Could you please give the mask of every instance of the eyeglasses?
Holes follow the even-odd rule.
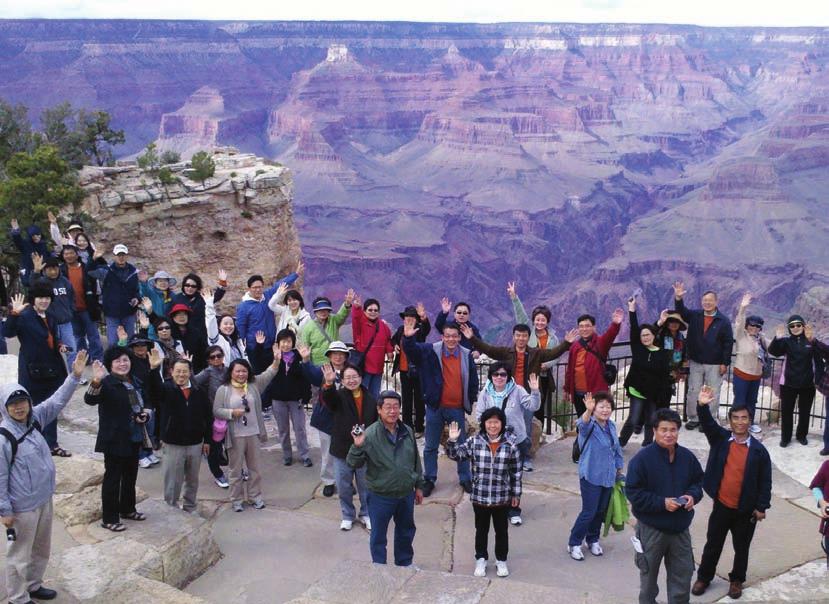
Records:
[[[244,410],[246,414],[250,412],[250,409],[246,396],[242,395],[241,401],[243,404]],[[241,419],[243,426],[247,426],[248,422],[247,423],[247,418],[244,414],[241,418]]]
[[[213,354],[208,357],[211,360],[220,359],[224,358],[224,355],[221,353],[216,353],[218,354]]]
[[[492,377],[508,377],[508,373],[503,371],[497,371],[492,374]]]
[[[168,326],[160,326],[155,329],[158,331],[170,331],[172,327]]]

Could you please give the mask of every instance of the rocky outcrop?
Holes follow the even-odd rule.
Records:
[[[189,163],[172,166],[175,183],[164,185],[158,178],[133,166],[110,168],[84,168],[80,182],[87,193],[82,207],[96,222],[94,243],[108,252],[119,242],[129,246],[131,262],[153,271],[163,268],[179,278],[192,270],[203,275],[211,287],[219,268],[225,269],[230,277],[227,304],[238,302],[247,276],[258,272],[268,280],[291,272],[297,265],[301,252],[294,222],[292,205],[293,183],[291,173],[287,168],[229,148],[216,150],[213,156],[216,166],[215,175],[202,184],[188,179]]]

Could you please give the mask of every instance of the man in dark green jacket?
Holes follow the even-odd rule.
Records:
[[[396,566],[410,566],[413,559],[413,542],[416,530],[414,519],[414,505],[422,502],[424,481],[421,462],[412,429],[400,421],[401,396],[391,389],[380,393],[377,401],[378,421],[359,434],[352,433],[354,443],[347,454],[347,463],[356,469],[367,463],[368,511],[371,524],[370,549],[373,563],[387,564],[387,531],[389,522],[394,518],[394,557]]]

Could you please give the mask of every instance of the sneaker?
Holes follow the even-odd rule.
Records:
[[[534,468],[533,465],[532,460],[528,459],[525,459],[523,463],[523,471],[526,472],[532,472]]]
[[[687,422],[685,426],[687,430],[692,430],[696,429],[700,425],[698,420],[692,419]]]
[[[248,481],[249,479],[249,474],[247,470],[245,469],[243,469],[241,473],[242,480],[244,481]]]
[[[234,512],[242,512],[244,509],[244,505],[242,501],[234,501],[232,505],[232,508]]]
[[[568,551],[571,558],[577,561],[584,561],[584,555],[581,546],[577,545],[578,546],[568,546]]]
[[[359,516],[358,519],[365,527],[368,531],[371,531],[371,522],[369,517],[367,516]]]
[[[603,550],[601,546],[598,541],[589,545],[589,549],[592,555],[597,556],[602,556],[603,554]]]
[[[353,521],[351,520],[345,520],[345,519],[341,521],[340,526],[340,530],[346,531],[350,531],[351,530],[353,525]]]
[[[152,453],[146,458],[149,459],[152,465],[156,465],[160,463],[161,459],[157,457],[154,453]]]
[[[477,558],[475,568],[473,575],[476,577],[486,577],[486,572],[487,560],[483,558]]]
[[[223,474],[218,477],[214,477],[214,482],[221,488],[225,488],[223,489],[229,488],[229,483],[225,475]]]
[[[265,502],[260,498],[258,498],[254,501],[253,505],[254,509],[259,510],[264,509],[266,506]]]
[[[762,431],[762,427],[756,424],[752,424],[749,429],[750,433],[755,434],[761,433]]]
[[[429,480],[425,480],[422,492],[424,498],[429,497],[432,493],[435,487],[435,483]]]
[[[498,577],[506,577],[510,574],[507,566],[506,561],[502,561],[496,560],[496,573]]]
[[[520,515],[518,515],[510,517],[510,523],[515,526],[517,526],[522,525],[523,521]]]
[[[286,466],[291,466],[293,462],[292,458],[288,457],[283,460],[283,465]]]
[[[335,491],[335,485],[331,484],[329,485],[324,485],[322,492],[323,496],[327,497],[331,497],[334,495]]]
[[[313,463],[311,459],[310,458],[306,458],[302,460],[302,465],[305,467],[313,467]]]
[[[147,458],[143,458],[139,459],[139,466],[144,469],[150,468],[152,465],[152,463],[148,457]]]

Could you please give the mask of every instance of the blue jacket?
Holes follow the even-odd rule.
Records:
[[[665,507],[665,499],[669,497],[677,498],[687,494],[693,497],[696,505],[702,498],[703,470],[698,460],[690,450],[677,444],[673,464],[669,460],[669,453],[667,449],[654,443],[642,448],[629,462],[625,488],[625,494],[632,505],[633,513],[638,520],[658,530],[670,533],[681,533],[689,527],[694,515],[694,510],[688,511],[682,508],[670,513]]]
[[[33,281],[47,286],[53,290],[53,298],[46,314],[54,319],[56,324],[71,323],[75,310],[74,289],[69,280],[66,276],[59,274],[55,280],[42,276]],[[72,345],[72,342],[66,342],[67,345]]]
[[[32,254],[36,252],[45,259],[49,254],[48,248],[45,240],[42,236],[41,229],[35,225],[32,225],[27,228],[26,236],[22,235],[20,229],[12,229],[10,233],[13,242],[20,252],[20,258],[19,262],[21,270],[21,280],[24,285],[28,286],[32,277],[34,269]],[[30,237],[34,234],[41,234],[41,239],[38,243],[34,243]]]
[[[591,417],[589,424],[584,424],[580,416],[576,423],[581,454],[579,460],[579,476],[594,485],[605,487],[611,487],[615,485],[618,472],[625,466],[615,424],[612,420],[608,420],[606,429],[602,429],[598,421]]]
[[[275,340],[276,332],[276,324],[273,311],[268,306],[269,301],[281,284],[292,285],[298,278],[298,273],[292,273],[272,284],[271,288],[267,289],[260,300],[255,300],[247,292],[236,309],[236,321],[237,329],[241,338],[245,339],[247,347],[252,350],[256,344],[255,337],[256,331],[264,331],[266,338],[263,346],[268,348],[272,346]]]
[[[764,512],[771,506],[772,468],[769,452],[759,440],[751,438],[739,501],[738,510],[743,513],[750,513],[755,510]],[[717,500],[718,492],[729,451],[732,433],[715,422],[708,405],[698,405],[697,409],[702,428],[711,447],[706,466],[703,486],[705,491],[713,500]]]
[[[688,324],[686,343],[688,358],[698,363],[714,365],[730,365],[734,339],[730,320],[717,309],[712,323],[708,330],[704,332],[704,312],[700,309],[688,309],[684,304],[683,299],[675,300],[675,309]]]
[[[31,307],[27,307],[18,315],[10,314],[4,326],[4,336],[9,337],[17,337],[20,344],[18,359],[18,381],[30,394],[35,404],[42,402],[54,393],[67,376],[66,365],[59,351],[59,342],[54,319],[46,315],[46,323]],[[48,343],[50,332],[53,339],[54,348],[49,348]]]
[[[415,337],[404,337],[402,341],[403,348],[408,358],[416,364],[423,394],[424,402],[434,409],[439,407],[443,387],[442,358],[443,342],[421,343],[416,341]],[[459,346],[461,357],[461,368],[463,384],[463,408],[467,414],[471,413],[473,402],[477,399],[478,389],[478,376],[474,360],[467,348]]]
[[[114,261],[109,265],[102,259],[97,259],[88,274],[102,282],[102,304],[103,314],[108,317],[123,318],[135,313],[136,308],[129,301],[139,299],[139,288],[138,271],[132,264],[126,263],[124,267],[118,267]]]

